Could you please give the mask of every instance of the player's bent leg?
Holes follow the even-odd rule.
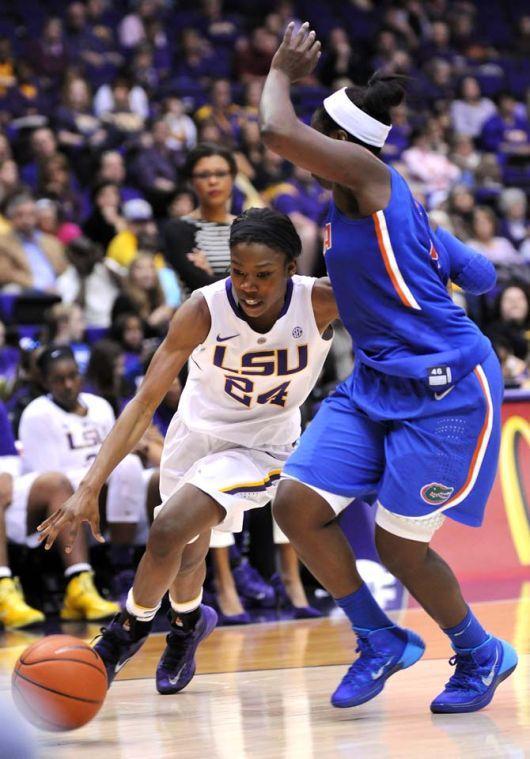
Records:
[[[327,494],[328,502],[321,493],[294,480],[281,480],[273,507],[274,516],[280,527],[290,539],[301,559],[315,576],[330,592],[348,617],[356,634],[358,658],[352,664],[331,698],[332,705],[339,708],[357,706],[371,699],[380,692],[391,675],[414,664],[423,654],[425,646],[421,638],[412,631],[397,627],[380,608],[357,572],[354,555],[344,534],[335,519],[335,512],[329,503],[334,502],[333,494]]]
[[[185,548],[179,573],[169,590],[169,597],[171,606],[170,617],[171,628],[166,640],[167,644],[157,667],[156,676],[156,684],[158,692],[164,695],[176,693],[184,689],[194,676],[196,668],[195,655],[198,646],[214,629],[217,623],[217,614],[214,609],[202,603],[202,587],[205,577],[205,559],[209,546],[209,533],[207,532]]]
[[[455,667],[455,671],[443,690],[431,704],[431,711],[442,713],[470,712],[481,709],[490,702],[498,685],[512,673],[517,663],[517,654],[510,644],[487,633],[464,601],[458,582],[448,565],[429,546],[428,542],[440,521],[408,518],[383,512],[379,509],[377,518],[376,543],[379,554],[384,564],[405,586],[448,636],[455,653],[450,662]],[[391,533],[389,529],[395,530],[399,535]],[[383,521],[387,529],[380,526]]]
[[[117,673],[140,649],[149,634],[153,620],[160,606],[162,598],[180,569],[182,555],[188,543],[220,522],[225,516],[225,510],[212,498],[194,486],[186,484],[167,500],[152,525],[146,550],[138,567],[133,587],[129,592],[125,611],[115,617],[108,627],[102,629],[102,634],[94,647],[105,664],[109,686]]]

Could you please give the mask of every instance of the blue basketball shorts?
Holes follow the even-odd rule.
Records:
[[[486,360],[456,384],[438,393],[418,380],[390,377],[365,366],[357,366],[353,374],[328,397],[304,433],[284,468],[283,476],[298,480],[320,493],[337,514],[354,499],[376,494],[378,504],[378,523],[393,532],[404,537],[415,538],[408,528],[400,531],[398,522],[439,526],[444,515],[467,525],[478,526],[482,523],[486,503],[495,478],[500,441],[500,410],[503,392],[502,373],[493,350]],[[427,529],[424,538],[420,529],[417,539],[429,541],[433,531]]]

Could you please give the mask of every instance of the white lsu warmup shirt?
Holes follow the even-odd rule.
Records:
[[[87,409],[86,417],[65,411],[48,396],[38,397],[29,404],[21,416],[19,435],[22,446],[24,471],[64,471],[86,470],[99,451],[104,440],[114,424],[114,413],[109,403],[101,397],[88,393],[80,393],[79,402]]]
[[[315,278],[295,275],[288,282],[284,306],[276,322],[266,334],[258,333],[248,324],[236,301],[230,278],[218,282],[198,290],[206,300],[211,316],[211,328],[205,341],[192,352],[189,362],[189,375],[181,397],[177,415],[189,429],[246,447],[266,449],[270,447],[292,445],[301,434],[300,407],[317,381],[332,341],[322,337],[316,324],[311,297]]]

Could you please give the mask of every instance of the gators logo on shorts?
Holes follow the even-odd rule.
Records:
[[[421,498],[427,503],[437,505],[443,504],[449,499],[455,489],[442,484],[433,482],[435,483],[430,483],[422,487],[420,491]]]

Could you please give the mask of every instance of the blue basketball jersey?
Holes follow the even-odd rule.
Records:
[[[341,319],[352,338],[357,359],[367,366],[389,375],[423,380],[435,390],[453,384],[466,375],[491,352],[491,344],[478,328],[452,300],[446,289],[449,267],[447,254],[441,241],[433,237],[424,208],[413,197],[404,179],[393,168],[389,168],[391,179],[391,196],[386,208],[362,219],[349,219],[332,202],[326,231],[324,248],[327,269],[337,301]]]

